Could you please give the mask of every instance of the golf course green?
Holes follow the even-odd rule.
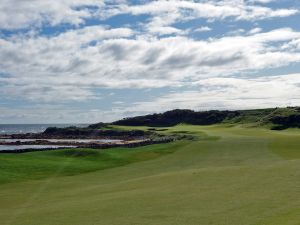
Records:
[[[247,128],[243,126],[231,126],[222,124],[209,126],[179,125],[158,131],[167,134],[182,134],[195,136],[194,140],[182,140],[165,144],[158,144],[135,148],[117,148],[104,150],[82,149],[72,149],[16,154],[0,154],[0,225],[7,225],[300,225],[300,129],[290,129],[278,131],[261,128]],[[131,129],[132,127],[114,126],[119,129]],[[135,129],[149,129],[146,127],[135,127]]]

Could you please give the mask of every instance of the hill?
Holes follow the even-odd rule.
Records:
[[[193,125],[210,125],[223,123],[240,124],[251,124],[254,126],[268,126],[273,129],[300,128],[300,107],[289,107],[285,108],[272,108],[264,109],[242,110],[229,111],[225,110],[221,111],[217,110],[205,111],[196,111],[184,109],[177,109],[161,113],[153,114],[122,119],[113,123],[114,125],[135,126],[152,126],[156,127],[173,126],[183,123]]]

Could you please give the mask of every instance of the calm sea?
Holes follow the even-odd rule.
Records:
[[[11,134],[30,133],[34,133],[43,132],[46,128],[51,127],[57,127],[61,128],[71,126],[84,127],[88,125],[89,124],[0,124],[0,134]]]

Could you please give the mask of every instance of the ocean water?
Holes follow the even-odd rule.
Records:
[[[0,145],[0,152],[5,150],[6,151],[20,150],[27,149],[49,149],[66,148],[76,148],[76,146],[69,146],[47,145]]]
[[[35,141],[40,140],[46,140],[50,142],[59,143],[65,142],[80,143],[89,143],[93,142],[106,143],[115,143],[123,141],[120,139],[1,139],[0,137],[0,142],[4,143],[8,143],[17,142],[17,141],[22,143],[23,142]]]
[[[13,134],[32,133],[37,133],[45,131],[48,127],[57,127],[61,128],[71,126],[84,127],[88,125],[89,124],[0,124],[0,135],[3,134]]]

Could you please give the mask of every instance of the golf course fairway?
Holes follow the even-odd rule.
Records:
[[[195,140],[183,140],[165,144],[152,145],[131,149],[124,148],[110,149],[104,151],[87,149],[60,150],[19,154],[0,154],[0,225],[7,225],[300,225],[300,130],[292,129],[281,131],[273,131],[261,128],[245,128],[238,126],[203,126],[179,125],[160,132],[185,134],[196,136]],[[119,129],[131,129],[125,127]]]

